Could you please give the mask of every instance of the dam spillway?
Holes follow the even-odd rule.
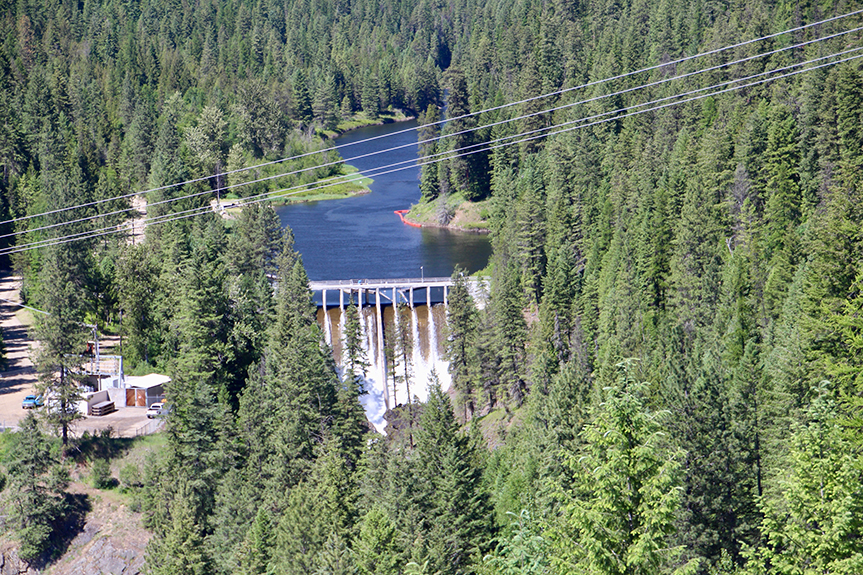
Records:
[[[361,339],[369,366],[365,380],[366,394],[360,398],[369,419],[381,433],[386,425],[386,413],[391,409],[409,402],[426,402],[429,379],[435,372],[443,389],[448,389],[451,381],[446,358],[446,319],[448,291],[452,285],[451,278],[419,278],[395,280],[345,280],[310,282],[314,302],[318,306],[317,318],[325,337],[326,343],[331,346],[336,364],[342,367],[346,316],[345,309],[353,303],[359,311]],[[398,370],[399,377],[394,377],[392,361],[387,352],[388,347],[392,350],[394,336],[400,328],[411,334],[411,348],[409,356],[409,377],[405,378],[402,364]],[[475,301],[481,306],[484,302],[484,281],[471,278],[468,285]]]

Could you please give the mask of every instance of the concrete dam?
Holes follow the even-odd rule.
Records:
[[[407,403],[426,400],[429,379],[434,370],[444,390],[448,388],[451,381],[445,356],[447,297],[453,281],[448,277],[442,278],[411,278],[403,279],[310,281],[314,300],[318,307],[317,318],[324,333],[327,344],[332,347],[336,363],[341,368],[343,360],[345,321],[345,308],[353,303],[359,310],[362,344],[369,364],[365,384],[367,394],[360,398],[369,419],[381,433],[386,425],[385,415],[388,410]],[[386,351],[399,328],[403,331],[407,328],[412,340],[409,364],[409,377],[404,379],[404,367],[400,366],[396,378]],[[471,278],[468,285],[475,302],[482,308],[486,300],[487,288],[484,280]],[[397,314],[400,305],[402,312]]]

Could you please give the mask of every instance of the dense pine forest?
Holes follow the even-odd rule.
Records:
[[[147,555],[147,573],[453,574],[863,573],[863,69],[860,12],[855,2],[668,0],[197,0],[2,1],[0,63],[0,256],[24,279],[22,297],[48,312],[37,328],[41,385],[65,393],[47,419],[66,444],[74,426],[75,376],[67,363],[88,337],[82,321],[121,335],[128,371],[169,373],[167,447],[143,467],[134,488],[152,538]],[[239,199],[340,174],[328,132],[395,111],[437,123],[421,129],[421,157],[442,160],[422,166],[422,202],[484,201],[493,239],[489,304],[478,310],[457,269],[447,311],[451,390],[431,382],[428,402],[404,415],[410,425],[385,437],[371,432],[359,402],[367,358],[348,341],[349,369],[339,371],[317,325],[302,260],[269,204],[251,203],[231,222],[206,207],[227,186]],[[62,452],[44,446],[46,428],[28,418],[17,448],[31,463],[7,468],[9,491],[39,508],[11,513],[25,557],[47,553],[62,509]],[[148,218],[164,218],[137,241],[112,231],[138,214],[127,210],[134,193],[145,193]]]

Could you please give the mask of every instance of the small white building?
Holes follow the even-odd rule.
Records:
[[[166,384],[170,383],[171,379],[165,375],[152,373],[144,376],[125,376],[123,389],[124,397],[118,403],[127,407],[142,407],[147,408],[152,404],[157,402],[164,401],[165,395],[164,389]]]

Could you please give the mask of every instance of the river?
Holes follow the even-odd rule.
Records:
[[[491,252],[489,236],[436,228],[415,228],[402,223],[394,211],[408,208],[420,198],[418,167],[377,175],[373,171],[381,166],[417,160],[416,146],[358,159],[351,158],[394,147],[417,142],[416,121],[361,128],[335,140],[340,154],[349,163],[374,180],[369,194],[345,199],[285,205],[276,209],[282,223],[293,230],[296,246],[311,280],[384,279],[450,276],[457,264],[472,273],[486,266]],[[360,397],[369,419],[379,431],[384,432],[388,409],[412,400],[426,401],[428,380],[435,371],[444,389],[450,385],[450,378],[444,354],[446,311],[443,305],[428,306],[423,304],[412,307],[400,321],[391,307],[386,307],[379,316],[373,306],[366,305],[361,312],[362,344],[370,364],[365,383],[367,393]],[[401,321],[409,322],[413,338],[410,364],[411,380],[396,385],[377,334],[388,341]],[[325,311],[318,308],[318,319],[328,344],[332,345],[336,362],[340,364],[345,319],[338,306]],[[394,135],[369,142],[362,140],[388,134]]]
[[[347,133],[336,140],[337,149],[346,161],[374,179],[369,194],[345,199],[285,205],[276,209],[283,225],[290,226],[295,236],[295,247],[302,256],[310,280],[410,278],[449,276],[457,264],[472,273],[486,266],[491,252],[488,236],[434,228],[416,228],[403,224],[393,211],[408,208],[419,200],[419,168],[415,167],[387,174],[372,176],[374,168],[417,158],[416,146],[411,146],[383,154],[350,160],[354,157],[417,141],[416,120],[363,128]],[[355,143],[372,137],[396,133],[406,129],[410,131],[369,142]]]

